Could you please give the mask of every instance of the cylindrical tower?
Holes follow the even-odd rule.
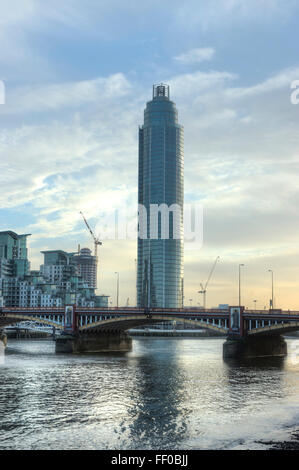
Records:
[[[77,264],[78,270],[78,274],[83,277],[81,278],[89,285],[87,286],[92,288],[97,289],[97,257],[92,255],[92,251],[88,248],[82,248],[79,253],[80,254],[73,256]]]
[[[178,124],[178,114],[175,105],[169,98],[169,86],[163,84],[153,85],[153,99],[147,105],[144,114],[144,123],[139,130],[139,157],[138,194],[139,216],[138,257],[137,286],[137,301],[139,307],[147,307],[178,308],[183,306],[183,216],[184,192],[183,167],[184,163],[183,142],[183,127]]]

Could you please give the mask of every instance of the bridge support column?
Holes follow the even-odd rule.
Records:
[[[0,340],[2,344],[1,345],[0,344],[1,348],[3,343],[3,347],[6,347],[7,343],[7,337],[3,330],[1,328],[0,331]]]
[[[76,335],[64,334],[56,338],[56,353],[97,353],[120,352],[128,352],[132,350],[132,338],[127,334],[123,332],[117,333],[106,333],[93,334],[86,334]]]
[[[235,338],[237,337],[228,337],[226,341],[223,345],[223,358],[242,358],[265,357],[282,357],[287,355],[287,344],[283,337],[279,335],[266,335],[264,336],[251,336]]]

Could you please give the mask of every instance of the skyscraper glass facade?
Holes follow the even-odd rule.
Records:
[[[139,130],[139,150],[138,205],[146,210],[141,218],[139,209],[139,229],[142,233],[138,238],[137,302],[139,307],[147,307],[178,308],[183,306],[183,215],[184,193],[183,168],[184,162],[183,143],[183,128],[178,122],[178,113],[175,105],[169,98],[169,87],[163,84],[153,86],[153,99],[147,103],[144,113],[144,123]],[[157,236],[153,236],[154,232],[154,218],[151,214],[151,208],[162,208],[163,203],[169,209],[169,213],[158,210],[157,225]],[[169,229],[169,237],[164,231],[163,227]],[[171,211],[175,207],[179,212]]]

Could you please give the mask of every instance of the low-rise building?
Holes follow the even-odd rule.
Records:
[[[95,293],[96,286],[95,282],[96,278],[94,271],[96,263],[89,249],[83,249],[78,253],[68,253],[62,250],[42,251],[44,258],[44,263],[40,266],[40,270],[29,270],[30,264],[27,257],[28,253],[26,242],[28,235],[18,235],[12,231],[0,232],[0,305],[15,307],[58,307],[69,304],[74,304],[85,307],[108,307],[108,296],[100,296]]]

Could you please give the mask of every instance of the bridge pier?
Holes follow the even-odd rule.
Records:
[[[77,334],[79,335],[63,334],[57,337],[56,338],[56,353],[96,353],[119,352],[128,352],[132,350],[132,338],[127,333],[123,332],[110,333],[102,332],[95,334]]]
[[[229,336],[223,346],[223,358],[242,358],[265,357],[282,357],[287,355],[287,344],[283,337],[279,335],[260,335],[256,336],[238,337]]]
[[[1,328],[0,330],[0,340],[3,344],[4,347],[6,347],[7,343],[7,336]]]

